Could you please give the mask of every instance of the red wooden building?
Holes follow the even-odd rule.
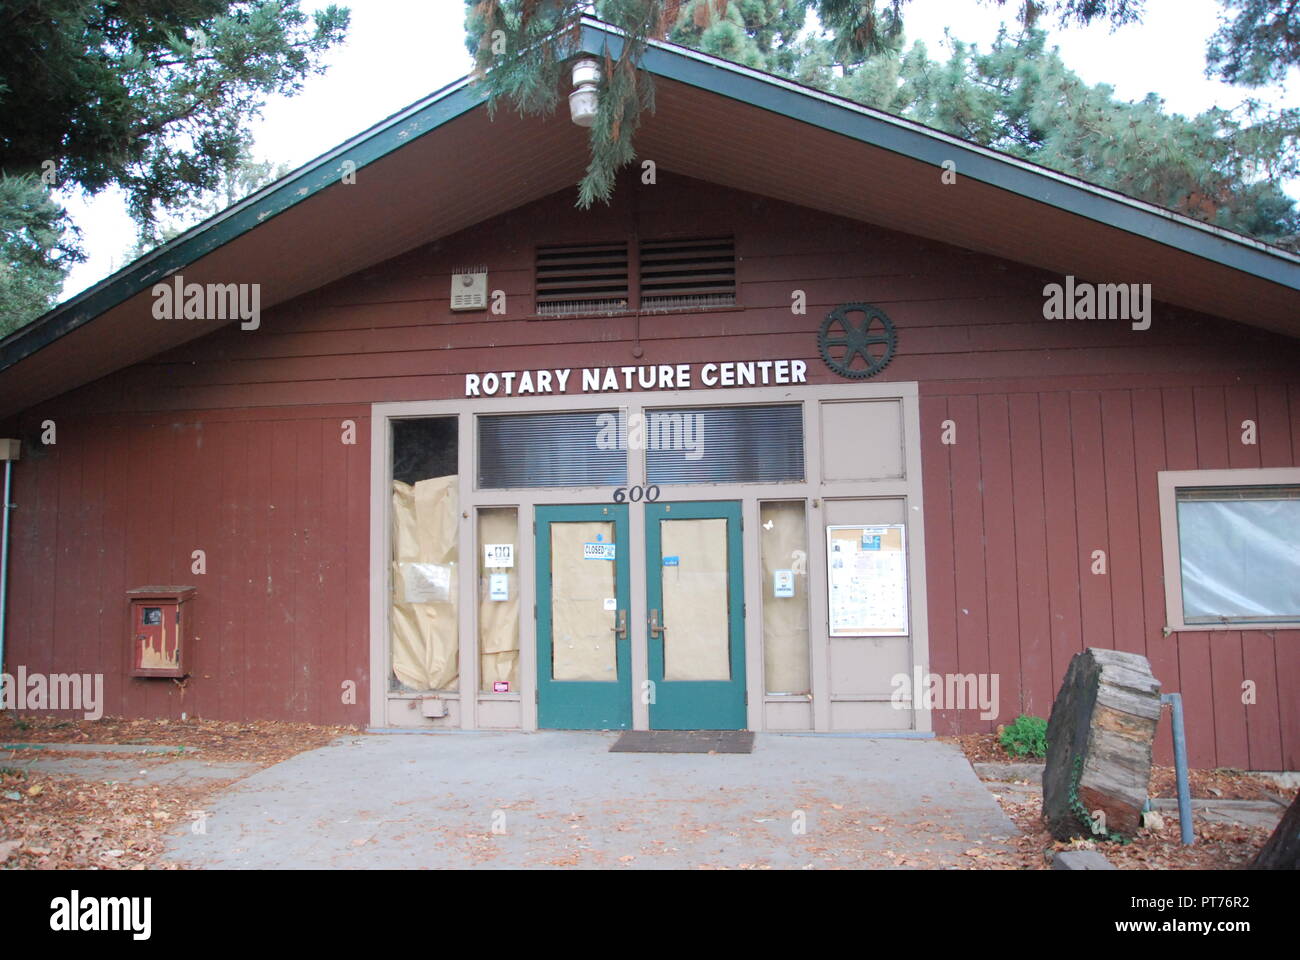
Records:
[[[943,733],[989,730],[1023,712],[1045,717],[1070,656],[1088,645],[1144,652],[1165,689],[1183,694],[1193,766],[1300,768],[1300,263],[1297,256],[813,90],[670,45],[652,45],[642,66],[656,78],[657,107],[637,135],[639,156],[608,207],[574,208],[588,134],[565,117],[489,116],[480,87],[462,81],[434,94],[129,266],[0,343],[0,435],[22,440],[13,475],[4,661],[7,673],[103,674],[105,714],[478,728],[679,727]],[[594,55],[620,38],[588,20],[581,46]]]

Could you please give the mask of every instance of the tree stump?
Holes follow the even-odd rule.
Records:
[[[1090,647],[1073,657],[1052,708],[1047,731],[1048,748],[1043,778],[1044,795],[1043,816],[1051,834],[1060,841],[1076,837],[1133,836],[1141,824],[1141,809],[1147,799],[1154,737],[1161,710],[1159,681],[1152,675],[1148,659],[1138,654]]]
[[[1252,869],[1300,869],[1300,795],[1298,795],[1251,865]]]

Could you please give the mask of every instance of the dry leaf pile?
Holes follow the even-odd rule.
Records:
[[[195,822],[208,794],[233,781],[206,781],[200,786],[190,787],[86,780],[78,777],[25,772],[15,766],[0,768],[0,866],[6,869],[142,869],[150,866],[174,870],[174,865],[157,862],[162,850],[164,832],[182,822]]]
[[[1221,768],[1217,769],[1189,769],[1189,786],[1193,798],[1255,800],[1280,799],[1288,803],[1295,797],[1296,789],[1285,790],[1273,781],[1244,771]],[[1014,760],[1002,749],[995,734],[972,734],[937,738],[958,745],[971,763],[1034,762],[1029,760]],[[1151,796],[1157,798],[1173,798],[1177,796],[1175,770],[1173,766],[1153,766],[1151,781]]]
[[[95,753],[76,749],[87,744],[160,744],[197,748],[197,752],[130,755],[131,767],[149,768],[181,758],[202,762],[249,762],[265,767],[326,744],[338,736],[358,732],[357,728],[274,722],[243,723],[195,719],[175,720],[104,718],[96,721],[7,715],[0,718],[0,742],[57,744],[58,750],[10,750],[0,753],[0,869],[175,869],[176,865],[160,861],[165,834],[179,825],[199,822],[209,797],[238,778],[159,784],[82,778],[27,769],[26,760],[44,756],[86,756],[123,758],[128,755]]]
[[[1048,854],[1068,849],[1096,849],[1119,869],[1201,870],[1242,868],[1253,859],[1270,834],[1269,829],[1211,822],[1195,817],[1195,844],[1182,846],[1177,814],[1165,815],[1160,829],[1142,829],[1134,840],[1127,844],[1081,840],[1066,842],[1056,841],[1045,828],[1041,820],[1042,801],[1040,796],[1015,796],[994,793],[1004,811],[1024,833],[1014,841],[1015,854],[995,853],[993,865],[1018,869],[1050,869]]]
[[[205,761],[222,762],[242,761],[270,765],[305,751],[323,746],[338,736],[358,733],[360,728],[270,721],[242,722],[191,718],[186,720],[105,718],[97,720],[73,720],[54,717],[16,717],[6,714],[0,718],[0,743],[60,743],[75,751],[75,744],[148,744],[179,745],[198,749],[198,758]]]

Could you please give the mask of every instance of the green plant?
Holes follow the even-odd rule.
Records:
[[[1019,758],[1029,756],[1042,758],[1046,756],[1047,748],[1046,734],[1048,722],[1042,718],[1025,715],[1021,715],[1012,723],[1004,727],[999,736],[999,743],[1009,755]]]

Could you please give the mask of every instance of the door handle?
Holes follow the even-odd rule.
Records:
[[[659,619],[659,612],[657,608],[650,611],[649,624],[649,634],[652,638],[661,636],[665,631],[665,627],[660,624]]]
[[[624,609],[618,610],[616,626],[609,628],[617,634],[617,639],[624,640],[627,638],[627,611]]]

